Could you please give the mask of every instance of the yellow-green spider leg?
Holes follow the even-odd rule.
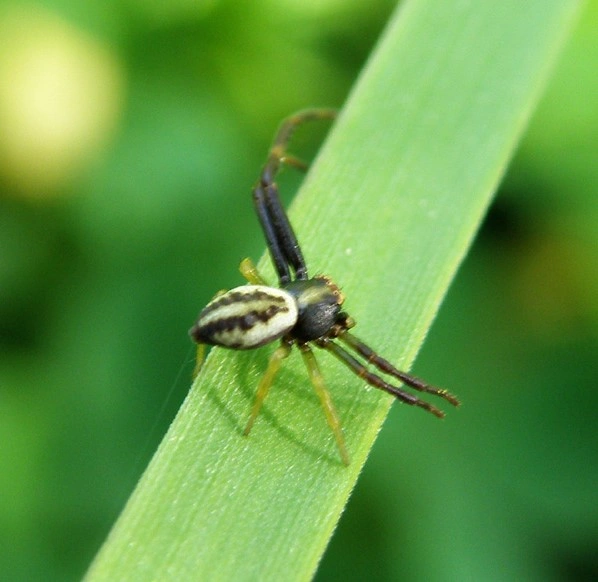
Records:
[[[288,356],[291,350],[291,346],[284,341],[273,353],[270,358],[267,368],[259,383],[253,407],[251,411],[250,416],[244,431],[244,435],[248,435],[262,406],[271,386],[275,376],[279,369],[283,360]]]
[[[256,266],[250,258],[244,258],[241,262],[239,266],[239,270],[242,275],[250,284],[255,285],[263,285],[268,286],[267,282],[264,279],[260,274]]]
[[[287,154],[283,154],[280,160],[282,164],[286,165],[291,166],[301,171],[307,171],[308,167],[309,167],[307,163],[300,159],[294,156]]]
[[[196,352],[196,359],[194,369],[192,374],[192,378],[195,379],[199,374],[205,360],[205,348],[206,348],[205,344],[198,344]]]
[[[350,459],[347,451],[340,421],[329,392],[325,385],[324,380],[312,350],[306,343],[299,346],[312,384],[319,398],[326,417],[327,422],[334,435],[340,455],[344,464],[349,465]]]
[[[300,111],[284,120],[277,133],[273,144],[269,153],[268,165],[272,176],[278,171],[280,164],[288,165],[304,171],[308,167],[306,163],[287,152],[287,148],[292,135],[298,126],[308,121],[327,119],[334,119],[337,114],[337,110],[323,108]]]

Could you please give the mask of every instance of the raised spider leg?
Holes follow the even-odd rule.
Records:
[[[281,286],[291,281],[291,267],[294,272],[296,279],[304,280],[308,278],[306,265],[299,244],[278,196],[278,189],[274,180],[275,176],[283,163],[302,169],[306,169],[306,164],[297,158],[287,154],[286,149],[293,133],[297,126],[307,121],[334,118],[336,114],[335,110],[321,109],[314,109],[300,112],[290,117],[283,122],[275,138],[259,180],[253,191],[254,204]]]
[[[308,344],[299,344],[299,348],[302,354],[312,384],[319,398],[326,417],[327,422],[334,435],[340,455],[344,464],[349,466],[350,460],[346,447],[340,421],[329,392],[326,387],[314,354]]]
[[[283,343],[272,353],[266,370],[259,383],[251,413],[243,434],[248,435],[262,406],[271,386],[275,376],[279,369],[283,359],[287,357],[291,350],[291,345],[283,341]]]
[[[336,118],[337,113],[335,109],[317,108],[300,111],[286,118],[280,125],[269,152],[268,160],[262,171],[262,180],[266,183],[272,183],[276,174],[279,170],[282,163],[291,165],[300,169],[306,169],[306,164],[287,153],[287,148],[293,134],[298,126],[310,121],[332,119]]]
[[[330,352],[348,367],[357,375],[372,386],[387,392],[406,404],[418,406],[440,418],[444,417],[445,413],[439,409],[425,401],[405,391],[398,387],[389,384],[376,374],[369,372],[365,366],[350,354],[341,346],[331,340],[320,342],[317,344]]]
[[[254,206],[264,234],[271,257],[279,279],[280,287],[291,281],[291,275],[290,266],[295,271],[297,278],[301,277],[306,278],[306,266],[296,237],[282,206],[274,183],[266,185],[260,182],[255,187],[253,191]]]
[[[291,166],[300,171],[307,172],[309,165],[298,157],[291,155],[287,153],[281,159],[281,163],[287,166]]]
[[[404,383],[419,391],[435,395],[444,399],[454,406],[459,406],[460,402],[456,397],[446,390],[428,384],[416,377],[408,374],[397,369],[389,362],[380,356],[371,348],[352,334],[347,331],[339,335],[339,339],[352,349],[358,353],[381,371],[399,379]]]

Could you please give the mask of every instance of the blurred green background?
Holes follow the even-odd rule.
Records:
[[[316,105],[340,106],[395,5],[386,0],[344,2],[152,0],[60,0],[42,3],[5,2],[0,5],[0,567],[4,580],[79,580],[109,530],[189,388],[192,355],[186,329],[216,290],[240,284],[237,262],[245,256],[258,257],[265,247],[248,196],[277,123],[293,110]],[[453,389],[465,404],[444,423],[394,406],[317,574],[317,580],[597,580],[598,576],[598,78],[598,4],[588,3],[470,255],[457,276],[413,371]]]

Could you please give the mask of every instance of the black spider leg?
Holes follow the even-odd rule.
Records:
[[[398,379],[405,384],[419,391],[431,394],[442,398],[454,406],[459,406],[460,402],[456,397],[445,389],[440,388],[431,385],[416,377],[399,370],[388,361],[380,356],[370,347],[351,333],[345,331],[344,333],[340,334],[339,339],[352,349],[363,357],[367,362],[372,364],[381,371]]]
[[[348,367],[357,375],[370,385],[385,391],[404,403],[422,408],[439,418],[443,418],[445,413],[433,405],[402,389],[387,382],[379,376],[371,372],[358,360],[344,348],[331,340],[318,341],[319,346],[327,350]],[[371,352],[371,349],[360,342],[345,331],[338,337],[350,347],[362,355],[361,345]],[[386,373],[386,365],[394,369],[387,361],[377,356],[367,360]],[[430,390],[423,390],[446,398],[445,391],[425,385]],[[450,394],[448,401],[454,404],[459,402]],[[411,381],[415,378],[399,372],[403,377]],[[417,381],[419,385],[424,385],[421,381]],[[349,341],[343,336],[349,336]],[[408,384],[417,389],[412,383]],[[356,348],[359,344],[360,349]],[[392,375],[390,371],[387,372]]]
[[[291,266],[297,279],[307,279],[307,268],[299,244],[280,201],[276,185],[273,181],[271,184],[264,183],[263,179],[254,187],[253,194],[254,205],[261,225],[273,263],[278,275],[280,286],[283,286],[291,281]]]
[[[280,200],[277,186],[274,179],[282,164],[286,163],[300,169],[306,169],[306,165],[298,159],[287,154],[286,149],[293,133],[297,126],[307,121],[321,119],[333,119],[337,113],[333,110],[323,109],[316,109],[300,112],[286,119],[281,125],[269,153],[268,159],[263,169],[259,180],[253,190],[253,199],[256,212],[260,221],[271,257],[278,275],[280,286],[284,286],[292,280],[291,268],[297,280],[304,280],[308,279],[307,269],[303,255],[295,234]]]

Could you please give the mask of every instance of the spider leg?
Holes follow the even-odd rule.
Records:
[[[304,172],[309,168],[308,164],[299,158],[288,154],[283,154],[283,157],[280,158],[280,163],[286,165],[294,167],[294,168]]]
[[[342,347],[331,340],[317,344],[330,352],[348,367],[357,375],[372,386],[387,392],[406,404],[418,406],[440,418],[445,416],[444,412],[434,406],[412,394],[388,383],[379,376],[368,371],[366,367]]]
[[[294,156],[287,154],[287,147],[293,133],[297,126],[307,121],[323,119],[333,119],[336,115],[336,111],[329,109],[313,109],[300,112],[288,118],[282,123],[271,147],[267,161],[261,172],[260,178],[253,191],[253,201],[281,286],[291,281],[291,267],[294,272],[296,279],[304,280],[308,278],[306,265],[298,242],[279,197],[275,177],[282,164],[286,164],[302,169],[306,169],[306,164]]]
[[[372,349],[363,342],[347,331],[339,335],[339,339],[347,345],[380,370],[400,380],[404,383],[419,391],[435,395],[444,399],[454,406],[459,406],[460,402],[456,397],[446,390],[428,384],[418,378],[401,371],[396,368],[389,362],[380,356]]]
[[[198,376],[205,360],[205,344],[198,344],[196,352],[196,360],[192,376],[193,381]]]
[[[271,386],[275,376],[279,369],[283,359],[287,357],[291,350],[291,345],[283,341],[283,343],[272,353],[266,370],[259,383],[254,403],[246,426],[244,430],[244,435],[248,435],[262,406]]]
[[[314,354],[308,344],[299,344],[300,349],[312,384],[319,398],[325,414],[327,422],[334,435],[340,455],[344,464],[349,466],[350,460],[346,447],[340,421],[329,392],[326,387]]]
[[[260,181],[254,188],[253,193],[254,205],[275,267],[278,275],[281,286],[291,281],[290,267],[292,267],[298,279],[307,279],[307,268],[298,241],[279,198],[277,185],[273,182],[267,182],[263,176]]]
[[[256,266],[250,258],[246,258],[241,261],[239,266],[239,270],[242,275],[250,284],[255,285],[262,285],[269,286],[265,280],[261,275],[258,270]]]
[[[315,108],[300,111],[286,118],[281,124],[275,137],[269,153],[268,161],[264,169],[263,175],[267,182],[272,182],[282,163],[288,163],[291,165],[296,165],[290,159],[286,151],[291,138],[296,128],[306,122],[311,121],[330,119],[334,119],[337,114],[336,110],[323,108]],[[301,163],[300,168],[305,165]]]

